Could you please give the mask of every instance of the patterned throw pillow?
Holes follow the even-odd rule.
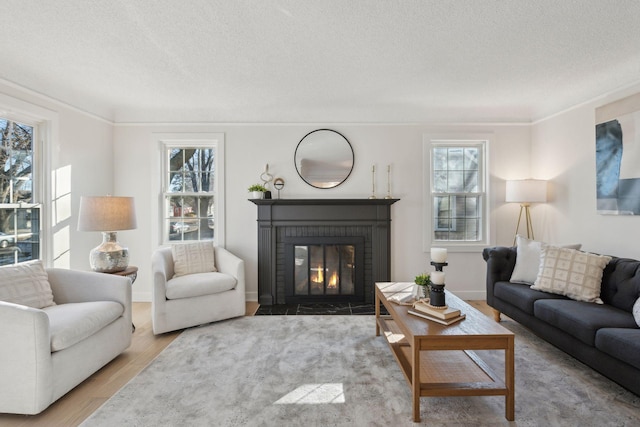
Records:
[[[37,260],[14,265],[0,267],[0,300],[13,303],[40,309],[49,306],[55,305],[53,298],[52,290],[48,280],[48,276],[41,261]]]
[[[212,241],[205,241],[183,244],[177,244],[172,246],[172,254],[174,262],[174,277],[190,274],[210,272],[216,272],[217,270],[215,265],[214,248]]]
[[[533,285],[536,280],[539,270],[542,246],[544,242],[532,240],[517,234],[516,239],[517,251],[516,263],[509,282]],[[580,250],[582,244],[574,244],[572,245],[564,245],[563,247]]]
[[[601,284],[603,272],[611,257],[592,254],[572,249],[554,247],[543,244],[541,254],[540,269],[534,285],[530,288],[546,292],[563,295],[576,300],[602,304],[600,297]]]
[[[636,322],[639,327],[640,327],[640,298],[638,298],[635,303],[633,307],[633,314]]]

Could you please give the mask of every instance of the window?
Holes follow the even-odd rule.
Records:
[[[35,176],[38,172],[35,143],[37,132],[37,126],[0,117],[0,164],[1,168],[0,175],[0,265],[15,264],[21,262],[40,258],[41,254],[40,229],[41,231],[39,198]]]
[[[220,202],[220,185],[219,181],[222,149],[220,141],[163,141],[163,215],[162,222],[164,243],[171,243],[181,241],[220,240],[219,232],[222,226],[219,206]]]
[[[425,160],[429,181],[426,205],[428,220],[426,242],[442,244],[449,243],[455,246],[482,244],[487,243],[487,207],[485,167],[487,140],[462,140],[432,139],[425,142]]]

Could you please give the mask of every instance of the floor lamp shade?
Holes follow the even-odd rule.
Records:
[[[545,203],[547,200],[547,181],[541,180],[525,179],[527,180],[514,180],[506,182],[506,188],[505,201],[508,203],[520,203],[520,212],[515,232],[514,241],[514,246],[515,244],[523,212],[525,213],[527,232],[527,238],[534,239],[534,235],[530,212],[530,203]]]
[[[134,199],[130,197],[116,197],[106,196],[102,197],[81,197],[78,224],[78,231],[102,231],[103,239],[102,244],[92,250],[90,254],[90,264],[93,271],[111,273],[125,270],[129,262],[129,254],[128,249],[121,246],[117,240],[116,232],[120,230],[128,230],[137,228]]]
[[[547,200],[547,181],[541,180],[525,179],[527,180],[511,180],[506,182],[506,195],[505,200],[506,202],[525,203],[545,203]]]

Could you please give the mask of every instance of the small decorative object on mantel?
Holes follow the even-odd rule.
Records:
[[[278,192],[278,199],[280,199],[280,192],[284,186],[285,185],[285,181],[281,178],[276,178],[273,183],[274,187]]]
[[[269,165],[267,164],[266,163],[264,172],[260,175],[260,178],[263,182],[263,187],[265,188],[264,195],[264,199],[271,199],[271,193],[269,190],[269,183],[274,180],[273,179],[273,175],[269,173]]]
[[[391,170],[391,165],[387,165],[387,194],[385,197],[385,199],[392,199],[391,192],[390,178]]]
[[[267,190],[266,189],[263,185],[258,184],[254,184],[249,187],[248,186],[248,190],[251,194],[251,198],[254,199],[262,199],[264,198],[264,194]]]
[[[372,195],[368,198],[371,199],[376,199],[375,190],[375,165],[372,165]]]

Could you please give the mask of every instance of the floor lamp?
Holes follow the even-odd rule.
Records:
[[[516,243],[516,239],[524,210],[527,233],[527,238],[534,239],[534,235],[530,211],[530,205],[533,203],[545,203],[547,200],[547,181],[541,180],[528,179],[524,180],[510,180],[506,182],[506,193],[505,202],[510,203],[520,203],[520,211],[514,237],[514,247]]]

